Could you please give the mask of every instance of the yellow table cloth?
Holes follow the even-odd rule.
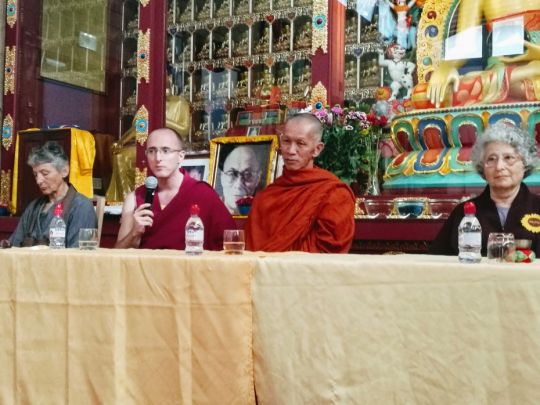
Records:
[[[100,249],[92,252],[75,250],[56,251],[15,248],[0,252],[0,403],[5,404],[98,404],[254,404],[253,382],[251,284],[254,261],[246,257],[233,259],[216,254],[194,258],[175,251],[116,250]]]
[[[457,258],[414,255],[380,256],[358,255],[305,255],[270,256],[259,261],[253,284],[255,377],[258,403],[262,405],[285,404],[540,404],[540,264],[518,264],[504,265],[490,264],[466,265],[457,263]]]

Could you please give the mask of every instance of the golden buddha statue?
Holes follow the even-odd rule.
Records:
[[[216,10],[216,14],[214,14],[218,17],[222,17],[229,16],[230,14],[230,0],[223,0]]]
[[[235,96],[238,97],[243,97],[247,96],[247,77],[247,72],[240,72],[238,80],[236,84],[235,91]]]
[[[215,53],[215,57],[218,58],[228,58],[229,56],[229,42],[228,40],[224,40],[219,48]]]
[[[234,43],[233,50],[233,56],[237,57],[238,56],[244,56],[248,55],[248,46],[249,48],[248,34],[246,31],[238,40],[238,41]]]
[[[346,44],[352,44],[357,43],[357,17],[358,16],[354,15],[347,19],[346,18],[345,39]]]
[[[306,20],[304,24],[300,27],[296,35],[295,45],[295,49],[302,49],[311,47],[311,20]]]
[[[235,3],[234,14],[237,15],[241,15],[248,14],[249,12],[249,0],[236,0]]]
[[[182,23],[186,23],[192,20],[192,2],[190,1],[188,1],[186,7],[183,11],[181,11],[179,15],[180,15],[179,22]]]
[[[203,3],[203,6],[196,15],[197,20],[209,19],[211,17],[210,8],[210,2],[208,1]]]
[[[106,193],[106,200],[109,202],[123,202],[126,195],[134,190],[135,176],[136,146],[136,132],[135,127],[134,125],[121,136],[118,142],[114,144],[112,150],[113,158],[111,182]],[[191,124],[190,104],[181,96],[168,94],[166,97],[166,119],[165,126],[174,129],[186,142]]]
[[[210,46],[208,40],[207,38],[207,40],[203,45],[197,54],[195,60],[200,60],[209,59],[210,57]]]
[[[262,33],[261,36],[257,42],[257,44],[255,47],[255,53],[268,53],[269,51],[269,29],[268,25],[265,25]]]
[[[297,94],[304,94],[308,93],[311,86],[311,70],[310,65],[306,63],[300,71],[298,75],[294,77],[293,92]]]
[[[289,92],[289,69],[287,66],[283,66],[285,67],[282,67],[278,70],[276,83],[280,88],[282,93],[288,94]]]
[[[345,86],[348,87],[356,87],[357,71],[357,64],[356,60],[350,60],[346,63],[345,68],[344,74],[345,80]]]
[[[278,51],[289,51],[290,49],[290,28],[289,24],[284,24],[281,28],[281,33],[280,31],[279,36],[276,42],[273,46],[273,50]]]

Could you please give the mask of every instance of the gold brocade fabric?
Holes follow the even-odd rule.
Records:
[[[219,255],[206,254],[194,260],[177,251],[113,250],[101,249],[92,253],[71,249],[56,251],[15,248],[0,252],[0,403],[7,404],[255,404],[253,385],[251,283],[254,260],[230,260]]]
[[[113,164],[111,181],[108,189],[106,193],[106,200],[109,202],[123,202],[127,194],[134,190],[135,180],[136,148],[136,132],[133,125],[130,129],[125,132],[117,143],[113,146],[112,153],[112,164]],[[181,96],[167,96],[166,101],[166,127],[174,129],[182,138],[185,141],[189,132],[191,121],[190,107],[188,102]]]

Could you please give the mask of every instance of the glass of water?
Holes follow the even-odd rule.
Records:
[[[84,250],[93,250],[97,249],[98,245],[98,233],[97,229],[93,228],[81,228],[79,231],[79,249]]]
[[[487,257],[489,261],[498,262],[514,262],[515,250],[515,244],[514,235],[511,233],[490,233],[488,238],[487,247]]]
[[[244,230],[225,230],[223,240],[223,248],[226,254],[242,254],[245,248]]]

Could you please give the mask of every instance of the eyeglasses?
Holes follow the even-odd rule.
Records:
[[[484,162],[484,165],[491,168],[496,166],[501,159],[506,166],[512,166],[517,163],[517,162],[522,160],[520,156],[519,155],[509,154],[505,154],[501,156],[493,155],[491,155],[486,158]]]
[[[234,183],[232,182],[236,181],[239,177],[243,183],[248,183],[254,181],[256,176],[256,172],[253,171],[248,169],[241,172],[234,169],[231,169],[223,173],[227,176],[229,182]]]
[[[172,153],[177,152],[182,152],[182,149],[174,149],[167,147],[161,147],[157,148],[155,147],[151,147],[145,150],[145,152],[146,156],[150,157],[154,157],[156,156],[158,152],[164,157],[169,157]]]

